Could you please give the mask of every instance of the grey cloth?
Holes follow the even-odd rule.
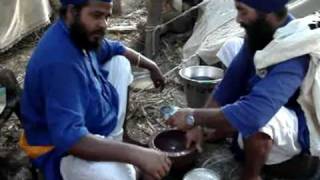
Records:
[[[0,52],[3,52],[7,50],[15,44],[24,37],[28,35],[34,31],[50,23],[50,18],[51,10],[49,0],[1,0],[0,3]]]

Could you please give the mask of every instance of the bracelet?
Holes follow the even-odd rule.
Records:
[[[139,67],[141,59],[141,55],[142,54],[138,53],[138,59],[136,65],[136,67]]]

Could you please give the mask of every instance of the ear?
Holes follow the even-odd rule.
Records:
[[[274,13],[269,13],[265,14],[265,19],[267,22],[271,22],[275,20],[276,17]]]
[[[266,14],[266,21],[272,25],[273,27],[277,27],[279,24],[278,25],[279,21],[279,20],[277,16],[273,13],[270,13]]]
[[[65,20],[67,24],[69,24],[73,22],[74,20],[74,18],[76,14],[76,12],[74,8],[74,5],[70,4],[68,5],[67,6],[66,18]]]

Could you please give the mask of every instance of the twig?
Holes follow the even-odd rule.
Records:
[[[137,124],[138,129],[142,131],[144,131],[142,132],[148,135],[151,136],[153,133],[147,131],[146,128],[142,127],[141,124]]]
[[[158,124],[164,128],[168,128],[167,127],[164,123],[165,122],[161,121],[157,118],[155,118],[155,120]]]
[[[151,129],[153,132],[156,130],[153,126],[149,120],[150,120],[150,118],[147,113],[143,106],[140,107],[142,108],[140,108],[142,112],[146,119],[147,124]]]

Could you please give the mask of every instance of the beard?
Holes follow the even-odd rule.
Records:
[[[243,24],[242,22],[241,26],[245,29],[246,33],[246,37],[250,51],[251,50],[253,54],[254,53],[258,50],[261,50],[273,40],[273,36],[275,32],[275,29],[268,23],[263,15],[260,15],[255,22],[254,22],[249,25]]]
[[[100,46],[102,40],[104,35],[105,35],[105,30],[103,29],[98,29],[92,32],[89,32],[85,26],[81,21],[79,16],[76,15],[74,18],[75,19],[73,23],[70,26],[70,36],[75,45],[81,49],[90,50],[97,50]],[[92,34],[98,34],[101,38],[96,38],[92,41],[89,39],[90,35],[94,35]]]

